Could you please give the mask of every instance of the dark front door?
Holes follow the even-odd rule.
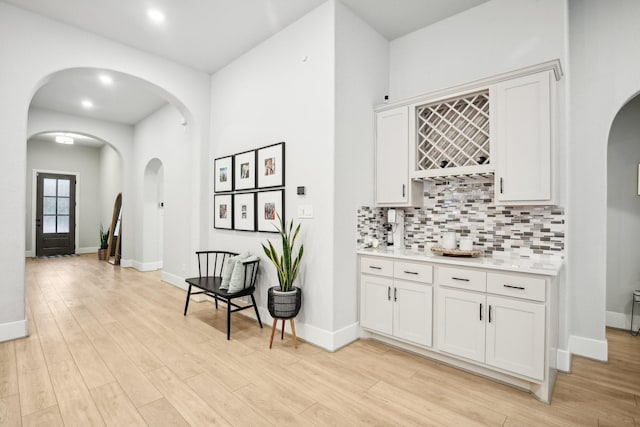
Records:
[[[43,256],[73,254],[75,250],[75,207],[76,203],[75,196],[76,178],[72,175],[66,175],[42,173],[38,173],[37,178],[36,234],[36,256]]]

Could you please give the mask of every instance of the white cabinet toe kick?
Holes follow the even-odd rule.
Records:
[[[440,264],[432,258],[424,262],[386,256],[373,256],[360,253],[359,285],[361,337],[374,339],[407,350],[533,393],[540,401],[550,403],[556,376],[556,356],[558,341],[557,285],[554,275],[521,273],[460,265]]]

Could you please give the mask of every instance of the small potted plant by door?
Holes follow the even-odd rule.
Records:
[[[98,256],[99,260],[106,260],[107,258],[107,253],[109,233],[109,229],[105,232],[102,225],[100,225],[100,229],[99,233],[100,237],[100,247],[98,251]]]
[[[295,328],[293,320],[297,315],[301,307],[301,288],[294,286],[305,247],[301,244],[295,257],[294,254],[294,245],[300,231],[300,223],[294,230],[292,221],[286,223],[278,216],[279,221],[278,232],[281,238],[282,254],[278,253],[271,241],[267,241],[268,246],[261,244],[266,255],[271,261],[277,270],[279,285],[268,289],[268,308],[271,315],[274,320],[272,330],[270,348],[273,340],[277,319],[283,319],[283,333],[284,331],[284,319],[290,319],[294,341],[296,346]]]

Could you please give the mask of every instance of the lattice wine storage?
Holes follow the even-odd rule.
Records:
[[[417,107],[416,112],[416,124],[417,128],[416,143],[416,171],[429,171],[447,173],[445,169],[486,165],[490,164],[489,107],[489,91],[480,92]]]

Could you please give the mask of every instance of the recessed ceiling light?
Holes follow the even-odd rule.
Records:
[[[99,80],[105,85],[111,85],[113,82],[113,80],[111,76],[105,74],[101,74],[100,76],[99,74]]]
[[[70,137],[66,136],[56,136],[54,140],[58,143],[72,145],[70,144],[74,144],[74,139]]]
[[[93,102],[87,99],[86,99],[81,102],[81,103],[83,107],[88,108],[92,108],[93,106]]]
[[[165,21],[165,17],[164,13],[156,9],[148,9],[147,14],[148,18],[154,22],[159,23],[161,23]]]

